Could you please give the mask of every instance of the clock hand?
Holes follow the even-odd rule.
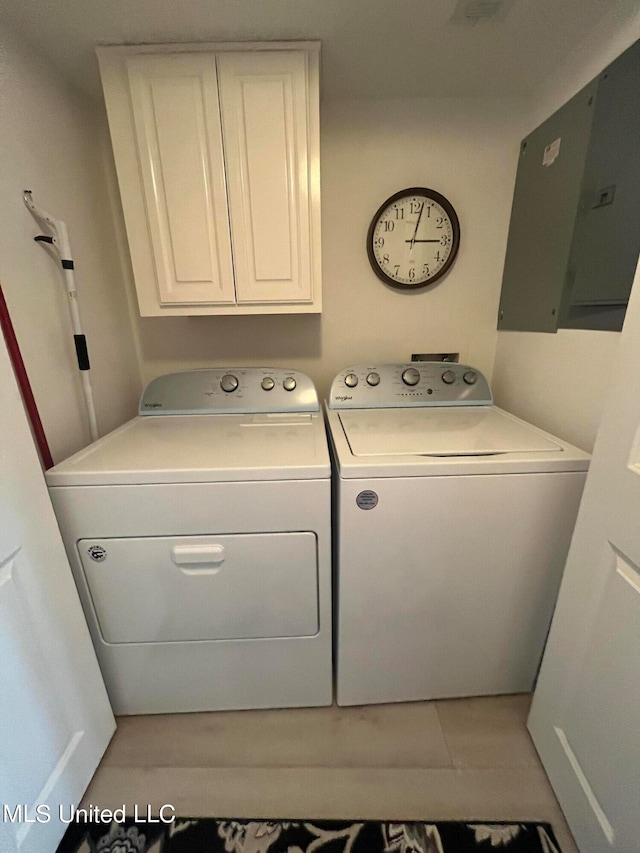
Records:
[[[421,219],[425,204],[423,201],[419,214],[413,236],[411,241],[404,241],[406,242],[410,242],[411,246],[410,251],[412,251],[414,243],[416,242],[416,236]]]
[[[440,242],[440,238],[434,239],[417,239],[413,238],[410,240],[405,240],[405,242],[413,244],[417,242],[424,243],[428,243],[433,242],[438,243]]]

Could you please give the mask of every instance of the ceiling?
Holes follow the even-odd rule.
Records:
[[[637,12],[638,0],[505,0],[502,19],[479,22],[472,26],[450,22],[458,0],[2,0],[3,20],[60,69],[73,85],[96,97],[100,90],[94,48],[97,44],[251,40],[319,39],[322,43],[322,90],[324,98],[349,97],[380,97],[523,95],[552,75],[566,57],[609,16]]]

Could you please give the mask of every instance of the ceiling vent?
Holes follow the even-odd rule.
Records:
[[[514,1],[515,0],[458,0],[454,11],[449,21],[454,24],[460,24],[468,26],[474,26],[480,22],[488,22],[495,23],[503,21]]]

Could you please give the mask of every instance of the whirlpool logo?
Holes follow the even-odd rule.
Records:
[[[337,401],[343,402],[348,400],[352,400],[353,399],[352,395],[335,395],[334,399]]]
[[[159,402],[145,402],[144,404],[144,408],[147,409],[156,409],[161,408],[163,404]]]
[[[106,559],[107,555],[105,548],[99,545],[91,545],[87,550],[87,552],[94,561],[101,562]]]

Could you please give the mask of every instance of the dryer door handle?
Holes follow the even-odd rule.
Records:
[[[171,548],[171,559],[185,575],[209,575],[218,573],[220,564],[225,560],[225,547],[216,543],[211,545],[178,545]]]

